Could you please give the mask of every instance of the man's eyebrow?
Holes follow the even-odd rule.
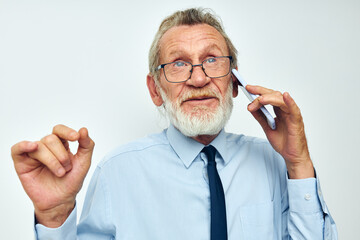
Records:
[[[186,52],[182,50],[173,50],[175,51],[171,51],[169,55],[169,56],[174,57],[184,55],[186,55]]]
[[[204,48],[204,51],[209,51],[215,49],[220,51],[221,53],[221,51],[220,47],[216,44],[210,44],[212,45],[208,45],[208,46]]]

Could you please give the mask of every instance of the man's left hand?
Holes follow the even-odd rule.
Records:
[[[285,160],[287,167],[289,178],[296,179],[301,179],[315,177],[313,165],[311,161],[304,129],[304,125],[299,107],[288,93],[281,94],[280,92],[258,86],[247,85],[246,89],[253,94],[260,95],[252,103],[248,105],[248,109],[259,123],[262,127],[271,145]],[[261,106],[271,104],[274,108],[276,125],[276,130],[272,130],[268,125],[265,116],[259,110]]]

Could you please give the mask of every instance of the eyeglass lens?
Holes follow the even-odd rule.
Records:
[[[187,80],[190,78],[192,69],[193,67],[191,63],[183,61],[177,61],[168,64],[164,66],[164,70],[165,76],[169,82],[182,82]],[[207,59],[202,62],[203,70],[207,76],[213,78],[217,78],[225,76],[229,73],[230,69],[230,59],[227,57],[216,57]]]

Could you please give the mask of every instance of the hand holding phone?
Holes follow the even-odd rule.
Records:
[[[247,84],[241,76],[236,69],[232,69],[232,72],[233,74],[237,79],[239,83],[239,86],[240,88],[250,101],[251,102],[252,102],[259,96],[249,93],[245,88]],[[264,107],[266,106],[262,106],[260,109],[263,113],[265,116],[267,120],[267,122],[270,128],[274,130],[276,129],[276,125],[275,120],[268,110]]]

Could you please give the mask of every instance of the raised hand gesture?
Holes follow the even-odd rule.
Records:
[[[280,153],[285,160],[287,166],[289,177],[297,179],[314,177],[314,170],[312,162],[310,158],[303,122],[300,110],[296,103],[288,93],[281,94],[280,92],[258,86],[247,85],[246,89],[251,93],[261,95],[250,104],[249,104],[248,109],[259,123],[262,127],[269,141],[275,150]],[[268,126],[266,120],[258,110],[262,105],[266,105],[269,104],[273,106],[276,116],[275,120],[276,120],[277,129],[273,130]]]
[[[38,222],[48,227],[57,227],[61,226],[73,209],[75,205],[75,199],[77,194],[81,188],[85,177],[89,169],[94,146],[92,139],[88,136],[88,132],[86,128],[82,128],[78,132],[63,125],[58,125],[53,128],[53,133],[36,142],[23,141],[14,145],[11,150],[15,168],[19,178],[26,192],[34,204],[36,218]],[[72,154],[69,148],[69,141],[78,141],[79,145],[76,155]]]

